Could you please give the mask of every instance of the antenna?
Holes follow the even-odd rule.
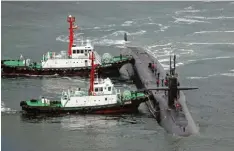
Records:
[[[124,40],[127,41],[127,33],[125,31],[124,36]]]
[[[67,17],[67,21],[69,24],[69,42],[68,53],[68,57],[71,57],[72,53],[72,49],[71,51],[73,45],[74,37],[74,29],[77,29],[77,26],[74,26],[75,18],[74,16],[70,15]]]
[[[171,69],[171,54],[170,57],[170,61],[169,66],[170,64],[170,70],[169,68],[170,72],[170,76],[172,74]]]
[[[92,50],[91,55],[89,55],[90,57],[89,58],[91,61],[91,65],[90,78],[90,82],[89,95],[93,95],[92,94],[94,87],[94,79],[95,69],[96,65],[94,63],[94,58],[95,60],[94,53]]]
[[[174,55],[174,71],[173,75],[175,75],[176,65],[176,55]]]

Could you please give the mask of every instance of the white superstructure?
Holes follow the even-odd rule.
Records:
[[[82,91],[79,88],[75,90],[71,90],[63,91],[61,99],[61,103],[63,107],[87,107],[109,105],[116,104],[120,99],[120,90],[117,90],[114,86],[114,85],[109,78],[105,78],[107,79],[96,79],[94,82],[94,95],[88,95],[88,92]]]
[[[101,64],[101,58],[96,51],[95,52],[93,46],[89,40],[85,41],[87,42],[81,42],[77,45],[73,44],[72,49],[72,54],[70,58],[69,58],[67,53],[66,51],[62,51],[58,54],[57,54],[54,52],[47,52],[44,56],[43,54],[43,58],[41,61],[42,68],[63,68],[80,67],[84,67],[91,66],[90,53],[91,52],[94,51],[95,58],[94,63],[97,64]]]

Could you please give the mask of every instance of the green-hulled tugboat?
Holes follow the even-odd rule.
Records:
[[[79,88],[74,90],[68,89],[67,91],[63,91],[61,96],[61,100],[57,101],[52,101],[47,99],[43,97],[37,100],[21,101],[20,105],[26,113],[32,113],[36,114],[41,113],[55,114],[68,113],[78,113],[109,114],[126,113],[130,113],[137,112],[139,107],[140,103],[144,102],[148,100],[148,96],[143,93],[137,92],[132,92],[128,90],[121,92],[115,88],[113,82],[108,78],[104,79],[100,78],[96,78],[94,77],[96,65],[94,65],[94,52],[91,52],[91,61],[90,82],[90,86],[89,91],[83,91]]]
[[[99,75],[115,75],[120,72],[118,69],[125,64],[133,61],[132,57],[128,56],[121,56],[123,55],[112,57],[110,54],[106,53],[101,57],[98,54],[94,49],[94,47],[89,40],[78,42],[80,43],[73,44],[74,38],[74,29],[77,29],[78,27],[74,25],[75,17],[70,15],[67,19],[69,26],[69,43],[68,52],[62,51],[57,54],[54,52],[48,52],[44,54],[40,62],[33,62],[29,59],[24,59],[21,54],[20,59],[14,60],[2,60],[1,63],[2,72],[2,76],[8,77],[25,76],[40,76],[47,75],[70,76],[88,76],[91,68],[91,62],[89,59],[91,52],[94,52],[95,56],[95,64],[97,64],[96,68]]]

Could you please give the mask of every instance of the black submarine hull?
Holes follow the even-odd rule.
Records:
[[[189,112],[186,104],[185,97],[182,91],[180,91],[180,96],[179,101],[183,110],[177,111],[168,107],[168,97],[165,93],[165,91],[159,90],[151,90],[146,92],[151,95],[150,99],[152,100],[145,102],[148,108],[151,113],[155,118],[160,125],[169,133],[181,136],[187,136],[198,133],[198,129],[193,120]],[[138,47],[130,47],[128,45],[122,53],[126,53],[132,55],[134,59],[132,66],[128,65],[125,70],[134,81],[138,89],[148,89],[153,87],[157,87],[156,84],[156,75],[148,67],[149,62],[155,62],[157,65],[157,71],[160,72],[160,79],[166,77],[166,72],[163,67],[158,60],[148,53],[142,49]],[[128,73],[129,70],[134,72]],[[122,73],[124,70],[122,68]]]

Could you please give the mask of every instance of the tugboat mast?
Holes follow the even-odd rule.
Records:
[[[72,48],[74,37],[74,29],[78,28],[76,27],[78,26],[74,26],[75,18],[75,17],[70,15],[67,17],[67,21],[69,24],[69,40],[68,55],[69,59],[70,58],[72,54]]]
[[[93,95],[94,83],[94,79],[95,69],[96,65],[94,63],[94,58],[95,60],[94,53],[92,50],[90,57],[89,55],[89,59],[91,60],[91,65],[90,78],[90,82],[89,95]]]

